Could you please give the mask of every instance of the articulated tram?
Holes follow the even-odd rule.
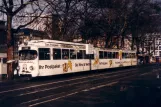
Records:
[[[70,73],[87,71],[92,70],[103,69],[119,67],[128,66],[133,66],[137,64],[136,53],[136,51],[119,50],[98,48],[90,47],[93,45],[85,44],[68,42],[52,40],[31,40],[19,46],[19,73],[22,77],[23,75],[28,76],[34,77],[43,76],[47,76],[63,74]]]

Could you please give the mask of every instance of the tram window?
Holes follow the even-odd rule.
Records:
[[[125,58],[127,58],[127,53],[125,53]]]
[[[61,50],[59,49],[53,49],[53,59],[57,60],[55,59],[61,59]]]
[[[133,54],[133,58],[136,58],[136,54],[134,52]]]
[[[69,59],[69,49],[62,49],[62,59]]]
[[[85,58],[83,59],[94,59],[94,54],[85,54]]]
[[[35,60],[37,57],[37,51],[35,50],[20,50],[19,53],[19,60]]]
[[[104,58],[103,53],[103,51],[99,51],[99,58],[102,59]]]
[[[122,53],[122,57],[124,60],[125,56],[125,53]]]
[[[132,55],[132,53],[129,53],[129,58],[133,58]]]
[[[112,57],[112,53],[110,52],[108,52],[108,58],[111,59]]]
[[[50,60],[50,48],[40,48],[38,49],[39,51],[39,60]]]
[[[136,58],[136,54],[134,52],[134,58]]]
[[[131,54],[131,58],[134,58],[134,54],[132,52]]]
[[[133,58],[132,53],[127,53],[129,54],[129,58],[132,58],[132,56]]]
[[[133,58],[134,57],[132,52],[131,54],[130,52],[130,58]]]
[[[83,57],[84,55],[83,59],[89,59],[90,58],[88,54],[87,55],[85,50],[83,50]]]
[[[116,58],[116,56],[115,52],[112,52],[112,58]]]
[[[126,53],[126,58],[129,58],[129,53]]]
[[[70,50],[70,59],[76,59],[76,52],[74,50]]]
[[[128,53],[125,53],[125,58],[128,58]]]
[[[108,56],[107,52],[104,52],[104,58],[107,59],[108,57]]]
[[[83,50],[79,50],[77,53],[77,59],[83,59]]]
[[[128,58],[128,54],[127,53],[123,53],[123,58],[125,58],[123,59]]]
[[[84,54],[84,59],[89,59],[91,57],[87,54]]]
[[[136,56],[135,52],[134,54],[133,52],[131,55],[132,58],[135,58]]]
[[[90,58],[91,56],[91,59],[94,59],[94,54],[91,54]]]
[[[132,53],[128,53],[128,58],[132,58]]]

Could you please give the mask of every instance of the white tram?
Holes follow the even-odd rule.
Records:
[[[19,68],[20,66],[19,73],[20,75],[31,76],[31,77],[44,76],[56,75],[61,74],[79,72],[93,70],[111,68],[119,67],[124,66],[132,66],[137,64],[136,53],[135,51],[114,50],[108,49],[93,48],[91,57],[89,59],[88,50],[89,44],[85,44],[68,42],[52,40],[32,40],[28,42],[19,46]]]

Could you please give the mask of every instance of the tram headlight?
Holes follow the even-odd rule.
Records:
[[[15,69],[19,70],[20,68],[20,66],[16,66],[18,67]]]
[[[30,70],[34,70],[34,67],[32,66],[29,67]]]

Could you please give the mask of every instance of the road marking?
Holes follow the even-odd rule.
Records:
[[[64,98],[69,96],[74,95],[80,92],[74,92],[69,94],[68,94],[64,96],[59,97],[49,100],[44,101],[39,103],[34,103],[36,104],[29,105],[29,107],[35,106],[45,103],[53,101],[59,99]]]
[[[150,74],[154,74],[152,73],[156,72],[160,70],[156,70],[156,71],[144,73],[139,76],[142,76]]]
[[[87,91],[89,91],[101,88],[108,86],[111,86],[118,83],[118,81],[114,81],[116,82],[112,82],[107,84],[94,87],[88,89],[82,90],[86,92]]]

